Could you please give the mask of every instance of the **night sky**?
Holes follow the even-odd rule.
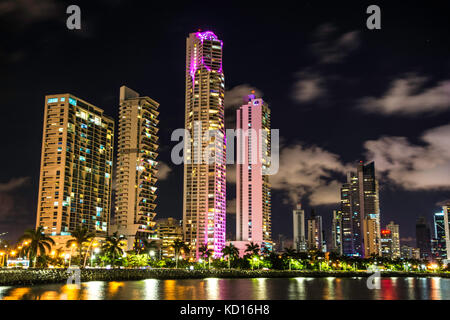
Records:
[[[272,213],[274,241],[281,234],[292,237],[292,210],[296,202],[301,201],[308,213],[312,205],[323,218],[328,235],[332,211],[338,208],[340,184],[345,183],[345,173],[360,160],[373,160],[380,180],[380,202],[382,227],[392,220],[400,224],[401,243],[414,244],[416,218],[423,215],[432,223],[432,214],[440,209],[438,203],[450,199],[450,3],[423,1],[416,4],[397,1],[399,7],[383,2],[296,1],[292,3],[222,2],[98,1],[5,0],[0,3],[0,72],[2,156],[0,160],[0,233],[9,232],[6,238],[14,241],[27,228],[34,227],[37,203],[44,104],[46,94],[71,93],[103,109],[117,120],[118,112],[119,86],[125,85],[160,102],[160,153],[161,169],[157,213],[158,217],[182,217],[182,193],[183,167],[171,164],[170,153],[175,143],[169,139],[173,130],[184,127],[185,45],[188,34],[199,29],[213,31],[224,43],[223,64],[227,93],[225,98],[227,124],[232,125],[242,96],[254,90],[268,102],[272,111],[272,129],[279,129],[282,140],[280,157],[282,165],[278,174],[270,178],[273,186]],[[81,30],[67,30],[65,7],[75,3],[81,7]],[[234,169],[228,170],[227,197],[229,201],[228,230],[234,233]],[[378,4],[381,9],[381,30],[369,30],[366,26],[368,4]]]

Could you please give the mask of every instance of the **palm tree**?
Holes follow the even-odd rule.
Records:
[[[294,257],[296,253],[296,251],[292,248],[285,248],[283,253],[284,257],[288,259],[289,265],[289,270],[291,270],[291,261],[292,257]]]
[[[51,246],[55,244],[54,240],[50,237],[44,234],[44,230],[42,226],[40,226],[36,229],[29,229],[25,231],[23,235],[19,238],[18,242],[27,241],[29,242],[29,247],[28,245],[26,249],[26,253],[28,256],[29,260],[33,260],[33,267],[35,267],[38,254],[40,255],[45,254],[46,250],[51,251]]]
[[[269,256],[272,251],[272,249],[271,248],[267,246],[263,246],[261,249],[261,252],[263,256]]]
[[[208,260],[208,270],[210,267],[210,257],[212,256],[213,252],[213,250],[208,248],[207,244],[203,244],[203,245],[199,247],[199,249],[200,257],[204,258]]]
[[[153,249],[157,249],[159,246],[158,242],[155,240],[153,240],[144,238],[142,239],[135,239],[134,246],[134,250],[136,254],[140,254],[143,252],[147,253],[151,250]]]
[[[183,251],[186,253],[190,252],[189,251],[189,248],[184,242],[179,239],[176,239],[173,244],[172,246],[174,249],[175,256],[176,268],[178,268],[178,264],[179,256],[180,252]]]
[[[239,256],[239,251],[231,242],[229,245],[224,247],[222,250],[223,255],[226,257],[229,257],[227,258],[228,262],[228,266],[230,270],[231,266],[231,260],[233,260]]]
[[[71,233],[73,239],[67,241],[66,246],[66,247],[77,246],[78,248],[78,254],[80,261],[80,265],[82,261],[82,253],[83,245],[86,243],[91,242],[92,239],[95,238],[95,233],[89,231],[86,227],[82,227],[82,228],[77,229]],[[85,257],[84,261],[83,266],[84,267],[86,260],[86,258],[88,253],[87,251]]]
[[[111,256],[111,262],[114,267],[115,260],[123,255],[124,251],[121,246],[122,241],[124,241],[125,237],[121,235],[119,237],[118,232],[116,232],[109,236],[105,239],[105,243],[102,245],[102,249],[107,255]]]
[[[260,247],[259,245],[252,242],[251,242],[247,244],[246,243],[246,247],[245,252],[247,252],[253,255],[259,255],[260,251]]]

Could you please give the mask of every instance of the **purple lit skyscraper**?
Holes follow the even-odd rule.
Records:
[[[185,127],[190,134],[191,141],[185,140],[185,152],[183,210],[183,228],[184,240],[191,248],[191,257],[199,258],[198,248],[206,243],[209,249],[213,250],[215,258],[222,255],[221,251],[225,244],[226,211],[226,144],[224,122],[224,77],[222,69],[222,41],[211,31],[202,32],[191,33],[187,39],[186,60],[186,84]],[[207,150],[213,161],[209,162],[199,158]],[[210,137],[203,138],[208,131]],[[195,150],[202,151],[196,154]]]

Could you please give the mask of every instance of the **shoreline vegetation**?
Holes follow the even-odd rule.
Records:
[[[234,278],[267,278],[326,277],[370,277],[374,272],[364,271],[325,271],[271,270],[249,270],[227,269],[199,270],[171,269],[118,269],[81,269],[80,274],[81,282],[96,281],[127,281],[151,279],[169,280],[172,279],[194,279],[217,278],[227,279]],[[31,269],[6,269],[0,270],[0,286],[13,286],[66,283],[71,273],[64,269]],[[380,271],[381,277],[439,277],[450,278],[450,272],[415,272],[393,271]]]

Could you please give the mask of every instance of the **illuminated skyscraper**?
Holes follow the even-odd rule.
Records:
[[[331,250],[336,253],[337,253],[342,256],[342,212],[339,210],[333,210],[332,225],[332,241]]]
[[[365,164],[362,161],[358,163],[357,172],[349,172],[347,182],[341,189],[341,205],[342,217],[343,239],[343,254],[349,256],[358,256],[363,257],[373,255],[381,255],[380,238],[380,220],[379,199],[378,182],[375,176],[375,168],[373,162]]]
[[[45,96],[45,107],[40,176],[36,226],[43,226],[45,233],[54,237],[58,247],[67,240],[66,236],[70,236],[71,232],[84,227],[101,237],[106,235],[109,226],[112,184],[112,169],[114,130],[114,120],[104,114],[103,110],[70,94],[57,94]]]
[[[127,241],[127,249],[131,250],[136,240],[152,238],[156,238],[155,224],[154,220],[156,204],[156,173],[158,141],[158,103],[148,97],[140,97],[138,93],[123,85],[120,89],[120,100],[119,125],[116,182],[116,208],[113,230],[126,237]]]
[[[187,39],[186,57],[185,126],[190,135],[190,140],[185,140],[184,190],[183,201],[183,232],[185,242],[191,246],[191,255],[198,257],[198,247],[205,244],[214,251],[214,256],[218,258],[222,255],[221,251],[225,244],[226,212],[226,144],[224,122],[224,95],[225,89],[222,65],[222,43],[212,31],[191,33]],[[200,157],[207,152],[213,160],[211,163]]]
[[[311,217],[307,219],[307,242],[309,250],[317,250],[321,251],[323,247],[324,243],[323,238],[322,217],[315,214],[315,210],[313,208],[311,211]]]
[[[391,259],[394,258],[393,255],[393,235],[391,231],[392,230],[384,229],[380,231],[381,235],[381,253],[383,257]]]
[[[445,234],[446,254],[445,260],[450,258],[450,203],[446,204],[447,205],[442,206],[442,212],[444,216]]]
[[[301,204],[298,204],[296,209],[294,210],[293,211],[293,235],[294,237],[293,242],[295,247],[294,248],[299,252],[306,252],[307,250],[307,245],[305,233],[305,211],[302,209]]]
[[[236,247],[242,248],[244,243],[255,242],[261,247],[266,247],[272,250],[271,227],[271,200],[269,179],[268,175],[263,175],[263,166],[269,166],[267,160],[270,153],[270,110],[267,104],[261,98],[255,98],[255,94],[251,94],[245,97],[244,104],[237,111],[237,142],[236,191]],[[267,132],[267,148],[264,148],[261,140],[264,136],[261,131]]]
[[[447,259],[446,240],[446,234],[445,221],[444,212],[438,212],[434,214],[434,238],[432,244],[432,253],[434,258],[439,259]]]

